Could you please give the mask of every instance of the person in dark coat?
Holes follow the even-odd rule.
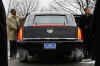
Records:
[[[100,35],[99,27],[100,29],[100,23],[99,25],[100,21],[100,16],[99,18],[100,14],[100,9],[99,11],[100,5],[100,0],[97,0],[96,7],[94,13],[95,18],[94,16],[93,26],[93,30],[92,30],[95,38],[94,43],[95,41],[94,48],[94,56],[96,61],[95,66],[99,66],[100,61],[100,57],[99,59],[100,55],[99,51],[100,49],[97,48],[100,48],[99,46],[100,42],[99,38],[100,38],[99,34]]]
[[[8,66],[7,61],[7,39],[6,26],[6,17],[5,10],[3,5],[2,0],[0,0],[0,66]]]

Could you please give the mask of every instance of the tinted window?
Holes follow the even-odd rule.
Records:
[[[35,16],[35,18],[34,23],[37,24],[65,24],[66,20],[66,16]]]
[[[68,14],[66,15],[29,15],[26,20],[24,26],[32,26],[34,24],[67,24],[72,26],[76,26],[76,24],[75,19],[73,15]]]

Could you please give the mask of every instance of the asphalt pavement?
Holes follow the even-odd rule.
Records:
[[[10,59],[9,54],[10,56],[10,52],[8,47],[8,66],[95,66],[95,61],[90,59],[84,59],[80,62],[76,62],[68,61],[68,60],[64,58],[60,58],[52,59],[53,58],[49,59],[46,59],[42,58],[41,60],[37,57],[36,57],[31,58],[30,56],[28,61],[30,62],[22,63],[18,61],[18,57],[15,58],[17,59]],[[64,61],[64,59],[65,59],[65,60]]]
[[[66,60],[63,60],[63,58],[61,59],[62,58],[56,59],[49,59],[51,60],[47,59],[42,59],[40,60],[39,58],[35,57],[33,58],[31,58],[27,61],[29,62],[25,62],[23,63],[18,61],[18,58],[14,59],[10,59],[9,57],[8,62],[8,66],[94,66],[95,65],[95,61],[87,59],[85,59],[80,62],[74,62]]]

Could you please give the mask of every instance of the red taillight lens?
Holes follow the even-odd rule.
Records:
[[[83,36],[82,31],[80,27],[78,27],[78,32],[77,36],[79,40],[83,40]]]
[[[18,33],[18,34],[17,40],[22,40],[23,34],[23,32],[22,34],[23,30],[21,26]]]

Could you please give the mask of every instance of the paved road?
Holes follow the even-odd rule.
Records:
[[[30,58],[30,59],[28,63],[21,63],[18,61],[18,57],[17,59],[9,59],[9,56],[8,58],[8,66],[94,66],[95,62],[96,61],[91,61],[85,62],[87,61],[83,62],[77,62],[79,63],[75,62],[63,61],[63,59],[54,59],[56,60],[53,59],[49,61],[44,59],[40,60],[41,59],[37,59],[37,57],[34,57],[34,60]],[[9,47],[8,49],[8,57],[10,53],[9,51]]]
[[[94,66],[95,63],[93,61],[89,62],[84,61],[86,62],[75,62],[63,61],[62,59],[50,60],[51,61],[46,60],[42,59],[44,60],[35,60],[37,59],[33,60],[29,60],[29,62],[25,63],[21,63],[17,60],[19,59],[11,60],[13,59],[9,59],[8,62],[8,66]]]

